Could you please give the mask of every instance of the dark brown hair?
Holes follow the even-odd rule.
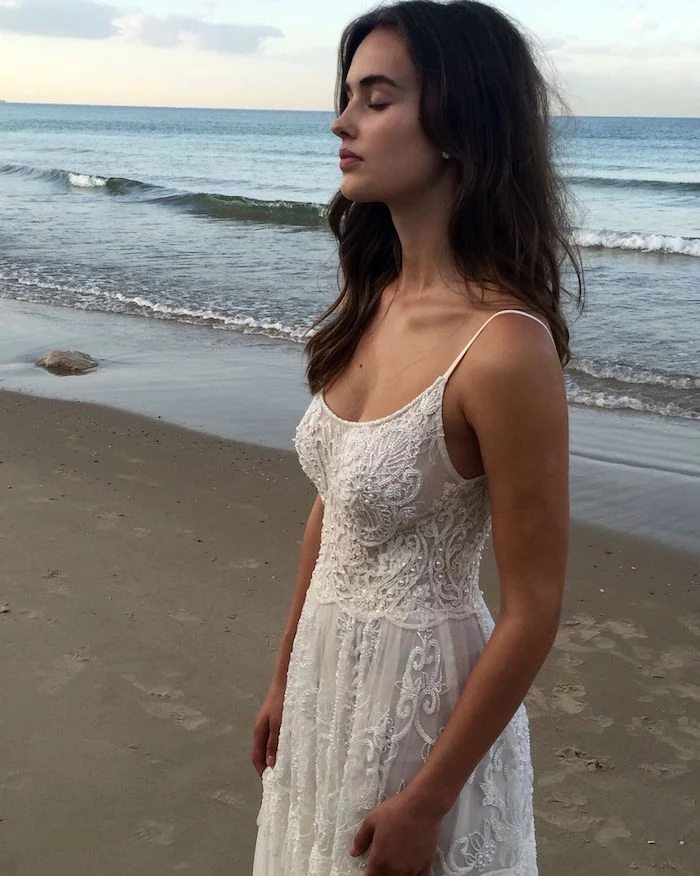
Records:
[[[465,0],[441,3],[430,0],[407,0],[365,14],[347,26],[340,43],[336,97],[336,111],[341,114],[349,102],[343,86],[354,55],[364,38],[376,28],[391,28],[404,39],[421,78],[421,125],[437,148],[449,154],[458,174],[449,227],[450,244],[462,277],[480,286],[483,300],[486,289],[505,291],[545,318],[551,328],[562,365],[570,360],[569,331],[561,306],[563,292],[576,298],[580,312],[584,303],[584,280],[580,259],[572,238],[566,189],[554,166],[551,106],[555,93],[538,68],[530,42],[506,15],[483,3]],[[401,267],[401,249],[388,206],[381,202],[357,203],[338,192],[330,203],[328,219],[339,248],[341,291],[337,299],[313,324],[318,330],[307,342],[307,378],[312,393],[323,389],[344,369],[378,307],[383,290],[398,277]],[[562,269],[567,261],[573,268],[577,289],[575,296],[562,286]]]

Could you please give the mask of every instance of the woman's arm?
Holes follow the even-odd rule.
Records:
[[[288,619],[281,641],[275,669],[273,676],[273,683],[285,687],[289,661],[298,623],[313,571],[317,561],[319,552],[324,510],[324,505],[319,495],[313,504],[305,526],[296,586]]]
[[[551,648],[558,630],[565,579],[569,538],[568,451],[568,411],[562,368],[549,338],[539,326],[516,317],[501,317],[488,328],[489,343],[476,344],[469,355],[469,367],[462,369],[457,388],[466,418],[477,434],[488,485],[493,521],[493,542],[500,582],[500,608],[493,634],[469,676],[456,707],[436,745],[406,790],[420,808],[441,817],[451,809],[466,781],[518,709]]]

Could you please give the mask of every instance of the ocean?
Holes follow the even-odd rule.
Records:
[[[0,298],[179,323],[247,335],[263,335],[282,344],[302,345],[307,328],[338,292],[334,242],[325,227],[324,208],[338,185],[337,140],[329,131],[332,113],[40,105],[0,103]],[[556,119],[558,164],[575,198],[575,222],[587,276],[588,304],[583,316],[571,322],[574,357],[565,374],[572,406],[639,412],[664,419],[700,420],[700,119],[580,118]]]

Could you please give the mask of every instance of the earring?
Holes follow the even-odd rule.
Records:
[[[448,153],[443,151],[442,154],[442,158],[446,160],[449,160],[450,156]]]

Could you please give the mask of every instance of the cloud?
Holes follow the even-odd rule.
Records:
[[[11,4],[4,3],[0,8],[0,31],[29,35],[64,37],[86,39],[105,39],[115,35],[119,32],[113,21],[120,14],[116,7],[87,0],[67,0],[59,4],[37,0],[25,0]]]
[[[650,19],[643,15],[636,15],[627,22],[627,25],[630,30],[636,33],[643,35],[654,31],[658,29],[658,23]]]
[[[569,56],[584,55],[601,55],[623,59],[637,59],[648,60],[655,59],[676,60],[679,56],[687,54],[696,55],[700,48],[700,39],[657,39],[643,44],[624,45],[620,44],[583,44],[567,47],[565,54]]]
[[[137,12],[125,15],[115,6],[90,0],[62,0],[55,2],[48,0],[0,0],[0,31],[29,35],[100,40],[120,36],[139,42],[151,47],[170,48],[182,45],[223,54],[255,54],[266,39],[284,36],[278,28],[267,25],[238,25],[226,23],[211,23],[194,16],[177,15],[155,16]]]
[[[601,55],[599,54],[610,55],[618,54],[623,51],[619,46],[615,46],[611,44],[582,44],[577,46],[572,46],[567,49],[567,54],[572,55]]]
[[[541,42],[542,46],[547,50],[553,51],[561,49],[567,44],[567,40],[562,38],[553,38],[544,38]]]
[[[123,35],[152,47],[167,48],[182,45],[191,45],[199,49],[228,54],[252,54],[258,51],[265,39],[284,36],[280,29],[266,25],[242,25],[209,23],[191,16],[177,15],[155,16],[138,13],[120,18],[117,23]]]

